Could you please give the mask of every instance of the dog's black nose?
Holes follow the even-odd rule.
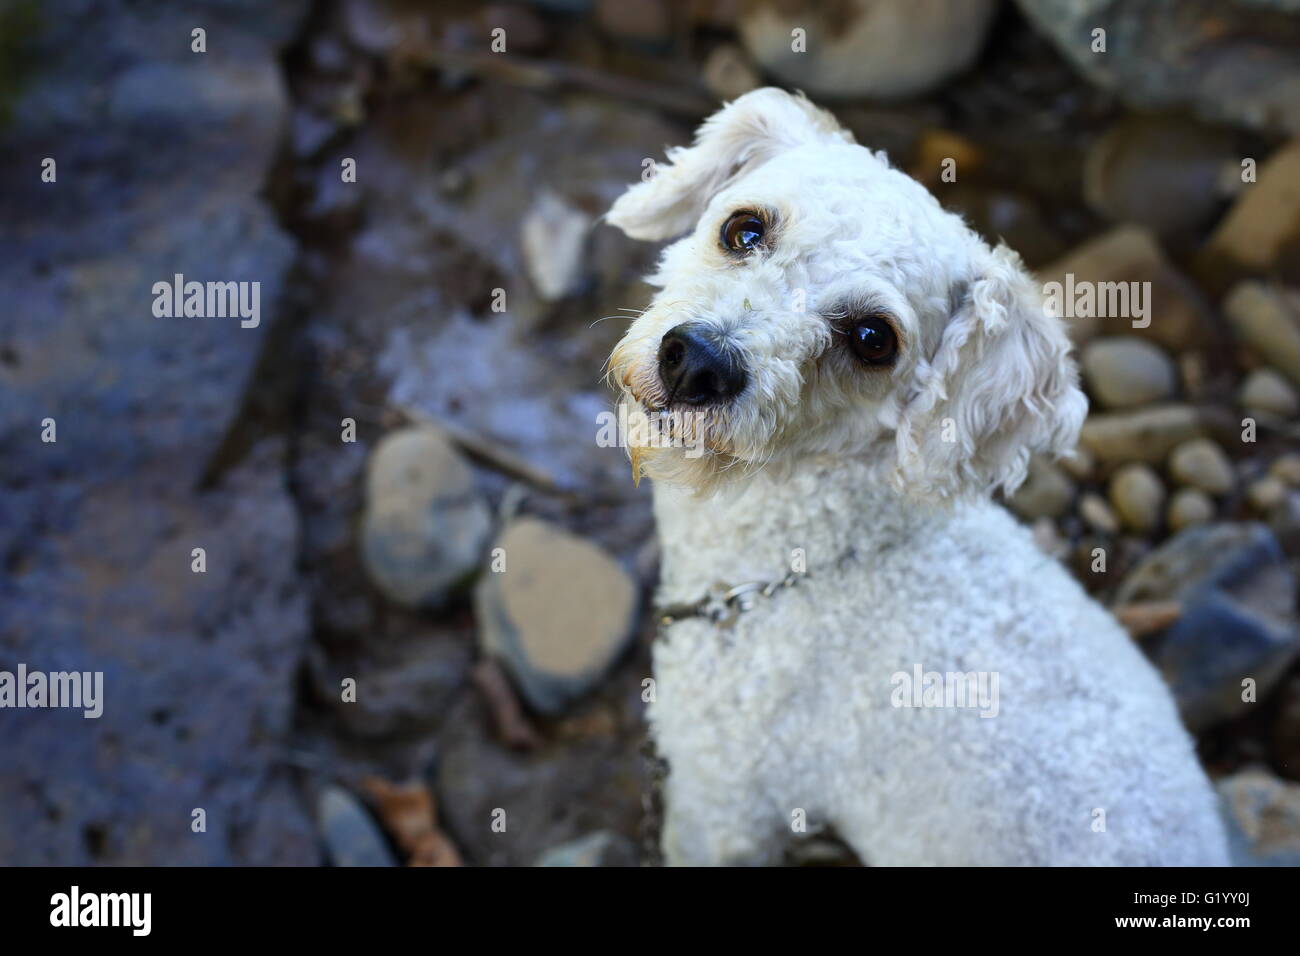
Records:
[[[679,401],[692,406],[729,400],[739,394],[746,385],[746,373],[740,361],[732,352],[721,345],[715,332],[703,323],[689,322],[676,326],[663,336],[658,352],[659,373],[669,396],[669,404]]]

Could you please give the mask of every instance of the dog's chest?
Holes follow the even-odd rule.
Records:
[[[802,719],[843,697],[852,681],[836,651],[841,639],[828,631],[812,612],[822,597],[818,583],[804,580],[797,586],[757,600],[750,609],[737,612],[731,621],[723,626],[702,618],[690,618],[662,628],[653,651],[660,714],[683,715],[683,723],[694,723],[698,734],[702,722],[752,743],[756,733],[764,739],[779,736],[797,714]]]

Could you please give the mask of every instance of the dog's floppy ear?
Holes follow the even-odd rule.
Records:
[[[944,496],[1002,488],[1009,493],[1023,482],[1031,453],[1066,454],[1074,449],[1087,407],[1062,321],[1044,309],[1039,291],[1011,249],[1001,246],[987,253],[982,271],[970,284],[944,330],[933,358],[917,365],[913,386],[905,397],[896,434],[898,485],[921,493]]]
[[[693,146],[671,148],[666,152],[671,165],[656,166],[650,179],[632,186],[613,204],[606,220],[634,239],[657,241],[689,231],[712,195],[738,172],[755,167],[788,148],[828,136],[852,143],[852,135],[839,127],[833,117],[813,106],[804,96],[770,87],[748,92],[709,117],[697,131]]]

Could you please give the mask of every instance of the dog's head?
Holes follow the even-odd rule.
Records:
[[[884,156],[857,145],[832,117],[800,97],[770,87],[740,97],[703,123],[692,146],[669,151],[670,164],[617,199],[606,219],[632,237],[654,241],[688,233],[665,250],[651,283],[661,289],[610,356],[611,378],[641,410],[671,419],[679,447],[633,449],[634,472],[707,490],[724,480],[814,456],[858,457],[877,464],[900,488],[942,497],[1020,484],[1031,452],[1071,450],[1086,410],[1062,322],[1043,310],[1037,289],[1009,248],[992,249],[910,177],[891,168]]]

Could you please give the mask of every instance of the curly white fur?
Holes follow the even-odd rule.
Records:
[[[688,319],[711,324],[744,359],[749,381],[737,399],[704,412],[702,457],[677,448],[636,450],[633,465],[655,479],[655,508],[664,550],[661,603],[693,602],[711,585],[776,580],[801,561],[808,575],[742,614],[729,630],[695,618],[672,624],[655,648],[657,694],[650,720],[669,769],[664,849],[670,863],[758,863],[776,860],[800,820],[830,824],[871,864],[1218,864],[1227,857],[1215,801],[1165,687],[1120,627],[987,496],[1022,482],[1030,453],[1070,450],[1086,410],[1060,321],[1047,314],[1013,251],[990,248],[922,188],[801,98],[768,88],[742,96],[704,123],[692,147],[670,151],[671,164],[618,199],[607,219],[633,237],[658,240],[690,232],[666,249],[652,283],[662,288],[611,356],[610,373],[631,401],[658,410],[667,400],[655,358],[663,333]],[[900,707],[896,674],[923,671],[996,674],[1000,697],[995,717],[971,707]],[[889,315],[902,345],[893,368],[866,368],[849,353],[832,320],[855,310]],[[739,260],[719,247],[719,229],[731,212],[764,209],[773,222],[762,251]]]

